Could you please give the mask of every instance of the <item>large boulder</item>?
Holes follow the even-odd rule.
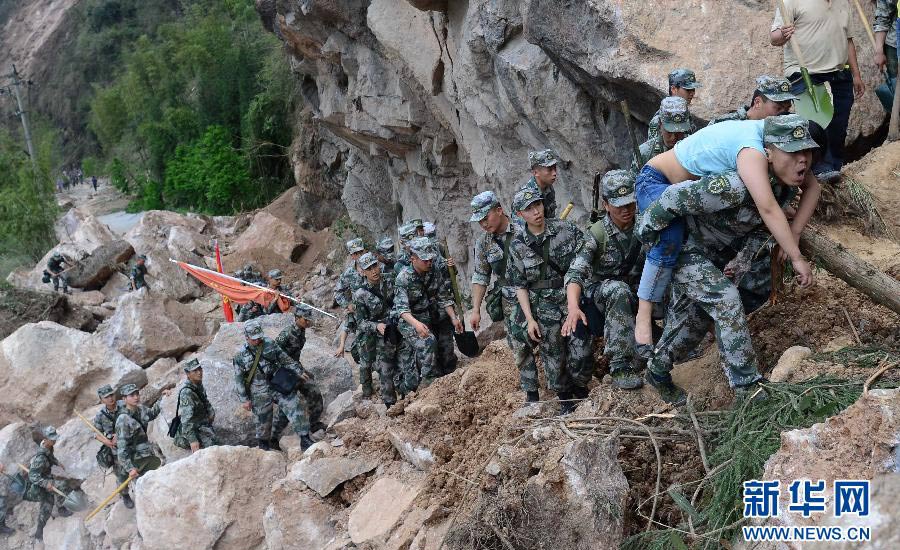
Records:
[[[77,208],[72,208],[58,220],[54,227],[58,242],[71,244],[90,254],[99,247],[115,240],[116,236],[106,224],[92,215],[88,214]]]
[[[263,522],[268,550],[316,549],[325,548],[328,543],[334,539],[336,532],[335,521],[331,518],[337,510],[333,505],[302,490],[302,483],[289,477],[276,483],[271,496],[271,503],[266,509]]]
[[[54,453],[58,460],[65,468],[66,476],[84,481],[94,470],[99,468],[95,456],[101,445],[94,437],[95,432],[76,416],[57,428],[59,433],[59,439],[54,448]],[[91,408],[77,411],[88,420],[92,421],[100,405]]]
[[[310,489],[315,492],[321,497],[325,497],[341,484],[358,476],[375,470],[379,464],[377,460],[363,456],[359,457],[329,456],[321,457],[312,455],[306,457],[295,464],[289,475],[289,479],[295,479],[301,481]]]
[[[249,226],[232,245],[232,253],[237,253],[243,255],[249,254],[260,248],[266,248],[287,262],[297,262],[309,246],[309,242],[303,235],[299,226],[285,221],[265,211],[260,211],[254,217]]]
[[[422,480],[417,476],[407,476],[403,480],[392,477],[383,477],[378,479],[366,492],[354,506],[351,511],[348,522],[348,530],[353,542],[357,545],[370,541],[376,542],[385,540],[388,535],[423,489]]]
[[[0,429],[0,463],[9,466],[19,463],[25,463],[34,455],[37,450],[37,445],[32,436],[31,428],[23,422],[14,422]]]
[[[164,357],[178,357],[187,351],[198,348],[209,335],[204,318],[187,305],[178,302],[166,296],[161,297],[143,290],[125,295],[119,300],[115,313],[100,325],[96,335],[104,342],[141,366],[147,366],[157,359]]]
[[[44,542],[43,547],[47,550],[93,550],[90,534],[86,528],[83,519],[75,516],[63,518],[59,517],[51,519],[44,528]]]
[[[15,418],[51,423],[61,423],[70,418],[73,410],[81,410],[97,403],[96,388],[104,384],[119,386],[126,383],[146,384],[146,375],[140,367],[93,335],[48,321],[24,325],[0,342],[0,394],[4,395],[0,418],[0,422]]]
[[[283,454],[242,447],[218,446],[202,450],[182,460],[169,464],[142,476],[136,484],[135,491],[138,530],[145,550],[169,550],[175,548],[189,548],[200,550],[232,548],[250,549],[259,547],[264,543],[265,535],[263,524],[264,513],[272,498],[271,492],[276,481],[284,477],[287,468]]]
[[[117,270],[117,265],[128,261],[134,254],[134,248],[125,240],[115,240],[103,244],[79,261],[77,265],[68,272],[69,285],[75,288],[82,288],[86,290],[99,290]]]

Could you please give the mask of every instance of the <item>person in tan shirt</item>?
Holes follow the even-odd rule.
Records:
[[[834,116],[826,131],[828,138],[828,151],[820,165],[814,168],[820,179],[831,180],[839,178],[844,159],[844,149],[850,112],[855,98],[860,98],[865,90],[858,67],[856,50],[850,28],[853,7],[850,0],[784,0],[787,18],[777,8],[770,35],[770,41],[773,46],[784,46],[784,73],[792,85],[791,93],[799,96],[807,90],[801,76],[800,65],[788,41],[795,40],[814,84],[829,82],[834,102]],[[786,25],[784,20],[791,21],[793,25]]]

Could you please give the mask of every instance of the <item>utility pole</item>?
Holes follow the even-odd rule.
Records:
[[[22,122],[27,148],[35,174],[37,173],[36,158],[26,111],[24,108],[21,96],[20,86],[24,84],[21,80],[14,64],[13,63],[11,76],[13,80],[12,85],[17,104],[17,114]]]

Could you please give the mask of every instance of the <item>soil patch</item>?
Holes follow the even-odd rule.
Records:
[[[98,323],[90,312],[83,308],[70,303],[65,296],[58,294],[46,294],[4,285],[0,289],[0,341],[25,324],[48,320],[69,327],[92,332],[97,327]]]

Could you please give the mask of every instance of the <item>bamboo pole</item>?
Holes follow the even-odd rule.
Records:
[[[116,488],[114,492],[110,494],[107,498],[103,500],[99,506],[94,509],[91,513],[87,515],[84,521],[86,523],[91,519],[100,511],[115,497],[122,491],[126,488],[133,478],[129,477],[120,485]]]

